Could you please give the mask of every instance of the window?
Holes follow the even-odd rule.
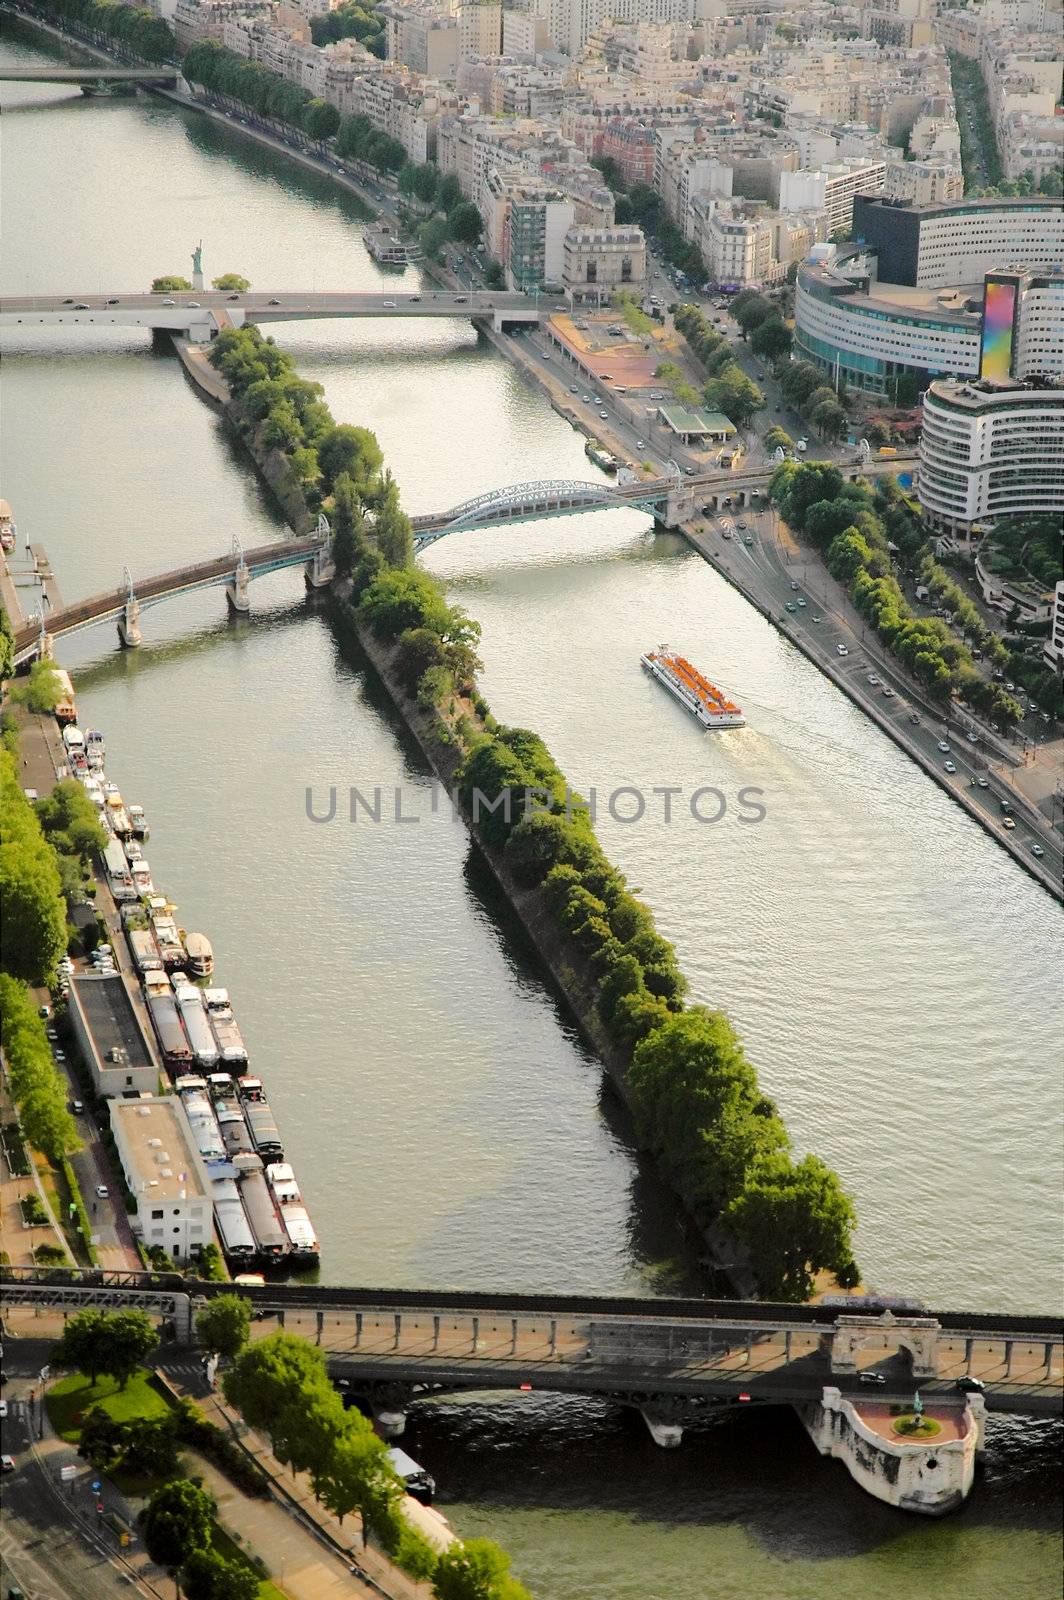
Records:
[[[632,275],[632,261],[630,257],[623,257],[621,267],[621,282],[627,282],[631,281]]]
[[[164,1215],[164,1211],[161,1209],[153,1209],[151,1212],[151,1219],[162,1219]]]

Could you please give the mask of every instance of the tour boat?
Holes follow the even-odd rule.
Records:
[[[662,643],[656,651],[647,652],[640,659],[643,669],[656,679],[695,716],[702,726],[711,729],[735,728],[746,725],[741,708],[701,674],[691,663]]]

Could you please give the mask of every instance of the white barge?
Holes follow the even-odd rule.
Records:
[[[688,661],[664,644],[640,657],[641,666],[693,714],[703,727],[711,729],[737,728],[746,725],[742,709],[707,679]]]

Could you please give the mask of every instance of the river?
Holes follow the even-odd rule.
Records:
[[[729,1011],[800,1149],[814,1148],[839,1169],[859,1208],[858,1257],[868,1282],[955,1306],[1048,1309],[1060,1299],[1060,916],[1050,899],[678,538],[655,535],[639,513],[607,513],[445,539],[424,560],[483,625],[484,691],[500,719],[537,728],[582,793],[635,786],[648,796],[642,822],[601,819],[602,838],[677,945],[695,995]],[[106,731],[109,768],[153,822],[148,859],[188,926],[208,932],[323,1240],[323,1278],[347,1282],[643,1292],[696,1286],[696,1265],[673,1206],[475,865],[462,830],[432,804],[426,767],[371,678],[341,657],[326,622],[305,607],[298,573],[253,585],[251,619],[228,623],[219,590],[145,612],[143,649],[121,653],[107,628],[64,644],[87,722]],[[961,1515],[931,1527],[897,1518],[817,1456],[788,1412],[731,1420],[665,1454],[611,1406],[523,1399],[423,1407],[410,1436],[437,1476],[456,1527],[499,1537],[540,1600],[698,1600],[735,1595],[796,1600],[831,1589],[985,1599],[1046,1594],[1058,1568],[1051,1425],[995,1421],[986,1477]],[[237,269],[262,288],[361,288],[417,281],[377,269],[361,247],[358,205],[243,138],[154,100],[89,100],[46,86],[3,87],[7,292],[142,288],[160,271],[185,271],[201,238],[209,274]],[[166,350],[139,331],[41,331],[4,337],[2,483],[25,535],[46,545],[67,599],[189,559],[278,535],[282,523],[249,466]],[[296,324],[277,333],[341,419],[373,426],[411,512],[430,511],[507,482],[590,473],[579,437],[464,323]],[[750,726],[707,738],[638,671],[639,652],[667,637],[741,698]],[[351,786],[401,791],[413,824],[307,821],[304,793]],[[718,825],[695,823],[681,797],[668,824],[654,787],[717,785],[730,803]],[[735,797],[745,785],[763,790],[764,821],[741,823]],[[10,29],[0,60],[38,60],[28,32]]]

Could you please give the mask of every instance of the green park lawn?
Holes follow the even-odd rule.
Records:
[[[76,1443],[80,1436],[82,1422],[93,1406],[99,1405],[117,1421],[128,1421],[134,1418],[161,1419],[169,1415],[171,1409],[148,1371],[141,1369],[130,1378],[125,1389],[121,1391],[113,1377],[101,1376],[94,1385],[85,1374],[76,1373],[62,1379],[47,1392],[47,1406],[50,1419],[57,1433],[68,1443]]]

